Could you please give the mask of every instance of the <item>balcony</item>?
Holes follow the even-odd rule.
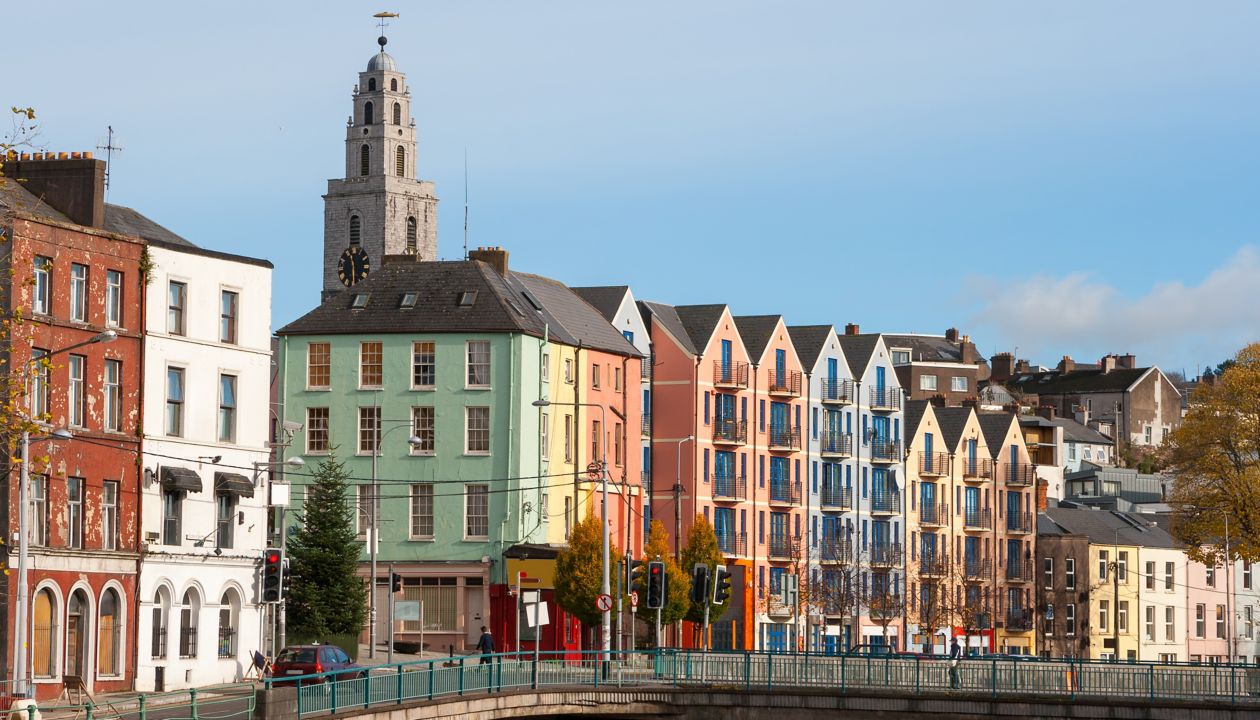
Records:
[[[788,560],[792,559],[795,545],[795,538],[785,535],[771,535],[769,539],[769,557],[773,560]]]
[[[964,530],[980,530],[987,531],[992,528],[992,523],[991,510],[987,509],[966,509],[964,512]]]
[[[936,452],[930,453],[920,452],[919,473],[921,477],[941,477],[949,475],[950,471],[949,454],[944,452]]]
[[[790,427],[782,427],[778,428],[772,427],[769,434],[769,449],[772,451],[784,451],[789,452],[801,450],[801,434],[799,429],[794,429]]]
[[[824,564],[830,564],[847,565],[851,564],[853,556],[853,548],[851,540],[839,537],[822,538],[819,544],[819,561]]]
[[[820,493],[820,505],[823,512],[847,511],[852,508],[852,487],[841,487],[824,484]]]
[[[798,505],[801,501],[802,489],[801,482],[793,483],[785,479],[781,479],[771,478],[769,502],[773,504],[785,504]]]
[[[717,444],[742,445],[747,442],[747,422],[743,420],[719,419],[714,420],[713,429],[713,442]]]
[[[870,559],[869,561],[871,566],[889,566],[900,565],[902,561],[902,546],[898,543],[884,543],[870,545]]]
[[[640,472],[641,482],[641,487],[650,490],[651,486],[651,474],[649,470],[644,470]]]
[[[801,393],[801,372],[793,370],[787,370],[780,372],[772,369],[769,373],[769,382],[768,391],[770,395],[790,397],[799,397]]]
[[[649,437],[651,434],[651,430],[652,424],[650,415],[644,414],[641,419],[641,437]]]
[[[892,492],[881,492],[873,495],[871,502],[871,514],[899,514],[901,511],[901,498],[900,493]]]
[[[1005,629],[1012,631],[1027,631],[1033,629],[1033,611],[1029,608],[1014,608],[1008,610],[1005,616]]]
[[[823,457],[842,458],[851,456],[853,451],[853,438],[851,433],[832,432],[824,430],[819,434],[820,452]]]
[[[981,481],[993,478],[993,463],[991,459],[973,458],[965,458],[963,464],[963,470],[962,474],[965,481]]]
[[[920,577],[942,577],[947,574],[948,568],[948,559],[944,553],[929,555],[921,555],[919,561],[919,573]]]
[[[748,387],[748,364],[744,362],[731,361],[725,363],[719,360],[714,360],[714,375],[713,383],[716,388],[742,389]]]
[[[871,458],[872,462],[883,463],[896,463],[901,461],[901,445],[899,441],[883,440],[876,439],[870,443],[871,451]]]
[[[845,405],[852,404],[855,396],[855,385],[853,380],[822,379],[820,401],[825,404],[834,404]]]
[[[728,475],[714,475],[712,489],[712,496],[715,502],[730,502],[743,500],[746,495],[745,477],[740,474],[732,473]]]
[[[1004,576],[1008,582],[1012,582],[1027,583],[1032,582],[1033,570],[1033,562],[1030,560],[1008,559]]]
[[[1033,487],[1036,483],[1036,466],[1034,465],[1019,463],[1021,464],[1008,464],[1001,474],[1005,483],[1009,486],[1024,487]]]
[[[981,581],[988,580],[991,576],[992,565],[990,559],[986,558],[969,558],[964,558],[964,578],[968,581]]]
[[[872,387],[869,391],[869,406],[871,411],[878,412],[895,412],[901,408],[901,388],[884,388]]]
[[[943,526],[949,524],[949,515],[950,507],[947,503],[939,502],[920,504],[919,511],[920,524],[926,526]]]
[[[746,533],[725,532],[717,534],[717,542],[718,548],[722,554],[729,556],[748,556],[748,546]]]
[[[1008,513],[1006,517],[1006,529],[1009,534],[1030,534],[1033,530],[1033,525],[1032,514],[1029,512],[1021,513]]]
[[[641,361],[641,381],[645,383],[650,382],[652,378],[652,370],[653,366],[651,358],[643,358]]]

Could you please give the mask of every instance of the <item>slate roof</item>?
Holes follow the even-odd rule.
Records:
[[[1052,520],[1044,511],[1037,514],[1036,532],[1038,536],[1065,535],[1071,534]]]
[[[1000,448],[1004,447],[1008,432],[1015,417],[1014,413],[1002,412],[983,412],[977,414],[980,427],[991,453]]]
[[[1087,443],[1093,444],[1112,445],[1112,440],[1099,432],[1070,418],[1055,418],[1049,423],[1063,428],[1063,434],[1065,442]]]
[[[0,208],[12,211],[21,212],[36,217],[61,222],[70,223],[69,218],[45,203],[25,188],[21,182],[11,178],[0,178]]]
[[[973,411],[971,407],[938,407],[933,410],[947,447],[951,452],[957,449],[967,422]]]
[[[815,325],[813,326],[789,326],[787,329],[802,365],[806,372],[812,372],[824,347],[831,338],[835,336],[834,326],[828,325]]]
[[[1072,508],[1049,508],[1045,513],[1054,523],[1069,533],[1087,536],[1091,542],[1099,544],[1115,544],[1162,548],[1178,548],[1178,544],[1169,533],[1155,522],[1155,516],[1148,514]]]
[[[638,306],[644,321],[650,328],[654,322],[658,323],[670,333],[682,346],[692,356],[699,354],[692,342],[689,334],[673,306],[660,303],[645,301],[638,301]]]
[[[912,362],[944,362],[961,363],[961,352],[958,344],[949,342],[944,336],[882,334],[887,347],[910,348]]]
[[[131,208],[106,203],[104,210],[104,229],[111,232],[137,237],[147,240],[154,240],[168,243],[175,246],[196,247],[194,244],[155,222]]]
[[[625,297],[630,290],[629,286],[621,286],[579,287],[569,288],[575,293],[581,297],[598,311],[610,322],[614,321],[617,311]]]
[[[375,269],[365,281],[330,297],[314,309],[277,331],[279,335],[390,333],[520,332],[541,338],[544,331],[544,320],[525,298],[488,264],[474,261],[404,262],[388,263]],[[414,308],[400,308],[400,302],[405,292],[417,292],[418,298]],[[351,306],[356,295],[369,294],[367,307],[355,310]],[[471,291],[477,294],[470,306],[459,305],[460,294]]]
[[[762,315],[758,316],[737,316],[733,318],[744,344],[754,363],[759,362],[762,357],[778,323],[781,319],[782,315]]]
[[[1054,371],[1039,373],[1018,375],[1007,384],[1025,394],[1050,394],[1108,392],[1116,392],[1126,390],[1151,368],[1118,368],[1104,374],[1101,370],[1078,370],[1064,374]]]
[[[727,306],[723,304],[675,306],[674,309],[681,324],[698,352],[702,352],[706,348],[720,318]]]
[[[929,402],[926,400],[908,400],[904,406],[904,424],[907,435],[907,445],[909,445],[912,438],[917,435],[919,426],[926,412]]]
[[[543,306],[544,312],[556,321],[570,338],[567,343],[623,355],[640,357],[641,353],[591,305],[562,283],[539,275],[510,271],[510,280],[528,289]],[[527,304],[530,299],[524,298]]]
[[[854,378],[861,379],[864,374],[880,338],[879,334],[851,335],[842,335],[838,336],[841,347],[844,352]]]

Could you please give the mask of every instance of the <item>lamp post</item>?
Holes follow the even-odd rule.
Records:
[[[270,632],[271,656],[275,657],[278,649],[282,648],[285,644],[286,610],[285,603],[281,602],[274,605],[271,610],[271,625]],[[253,461],[253,480],[256,487],[264,469],[283,467],[301,468],[305,466],[305,461],[299,456],[294,456],[283,462],[275,462]],[[287,534],[285,527],[285,513],[288,501],[287,495],[284,505],[280,505],[279,517],[276,521],[276,527],[279,538],[279,546],[283,558]],[[269,505],[273,501],[269,487],[268,500]]]
[[[608,472],[606,460],[606,443],[600,437],[601,463],[601,479],[602,553],[601,594],[611,596],[610,577],[610,532],[607,509],[608,493]],[[601,658],[605,663],[609,659],[610,641],[611,607],[601,611]],[[593,407],[599,409],[601,417],[601,433],[607,426],[604,406],[596,403],[583,403],[579,402],[575,405],[586,407]],[[535,407],[541,408],[550,406],[551,402],[546,399],[540,399],[530,403]]]
[[[374,430],[374,440],[371,458],[371,469],[370,526],[369,548],[371,577],[369,598],[370,602],[369,615],[370,628],[369,635],[369,657],[374,659],[376,655],[377,637],[377,567],[379,520],[379,503],[377,469],[377,460],[383,440],[392,432],[403,427],[412,427],[411,421],[402,421],[382,433],[379,421]],[[409,445],[413,447],[420,445],[422,441],[417,435],[411,435],[408,440]],[[392,655],[392,629],[391,629],[390,651]]]
[[[680,547],[681,541],[682,516],[681,503],[683,487],[681,481],[681,445],[696,438],[693,434],[676,441],[676,466],[675,483],[673,487],[675,511],[675,561],[681,564],[681,551]]]
[[[28,523],[29,447],[32,441],[29,428],[23,427],[20,443],[22,456],[19,493],[19,527],[18,594],[15,612],[13,692],[28,698],[31,694],[27,685],[28,673],[27,632],[29,621],[29,595],[28,591],[29,555]],[[111,342],[119,337],[115,330],[111,329],[97,334],[87,340],[27,360],[23,367],[25,385],[29,394],[30,367],[53,356],[89,345]],[[66,430],[54,430],[49,436],[37,439],[69,439],[73,436]],[[45,393],[46,389],[41,383],[40,392]]]

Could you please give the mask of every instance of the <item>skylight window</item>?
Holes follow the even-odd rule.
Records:
[[[542,311],[542,306],[530,291],[526,289],[522,293],[523,296],[535,311]]]
[[[370,295],[369,293],[356,293],[353,299],[352,309],[363,309],[367,306]]]
[[[418,296],[417,292],[405,292],[400,303],[400,308],[413,308],[416,304]]]
[[[477,291],[464,291],[459,294],[458,301],[458,305],[462,307],[470,307],[475,303],[477,295]]]

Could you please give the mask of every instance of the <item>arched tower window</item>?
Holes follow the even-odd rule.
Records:
[[[369,101],[364,104],[364,124],[369,125],[374,124],[374,107],[372,102]]]
[[[351,245],[356,245],[360,244],[361,236],[361,222],[359,216],[356,215],[351,217],[350,222],[350,236],[349,241]]]
[[[390,83],[390,87],[391,91],[396,92],[398,88],[397,78],[391,78]]]
[[[199,596],[194,590],[190,589],[183,594],[180,621],[179,657],[184,658],[196,658],[198,649],[197,634],[201,605]]]
[[[405,168],[405,151],[404,147],[400,146],[396,148],[396,156],[395,160],[396,170],[396,175],[399,177],[403,177]]]
[[[401,125],[401,107],[400,103],[394,103],[393,108],[393,123],[396,125]]]
[[[409,254],[415,254],[417,251],[417,219],[413,216],[407,218],[406,233],[406,252]]]
[[[376,78],[369,78],[368,83],[368,91],[376,91]]]
[[[365,176],[369,174],[370,156],[370,150],[369,145],[365,144],[361,146],[360,160],[361,168],[361,175]]]
[[[98,638],[97,642],[98,654],[97,670],[99,674],[113,676],[122,674],[120,663],[122,628],[122,616],[118,592],[110,587],[102,595],[99,609]]]

